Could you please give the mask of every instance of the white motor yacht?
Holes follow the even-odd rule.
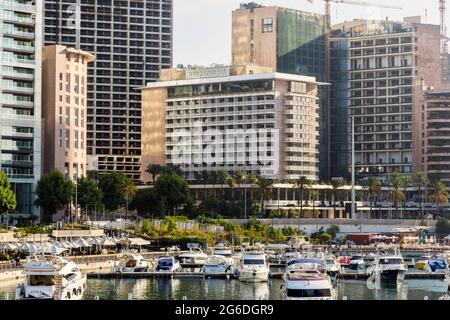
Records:
[[[200,248],[190,248],[190,252],[182,254],[178,256],[178,260],[180,261],[181,266],[186,265],[196,265],[203,266],[206,262],[208,255],[203,252]]]
[[[379,277],[381,281],[388,282],[396,282],[403,281],[407,272],[408,268],[404,261],[403,257],[400,255],[394,254],[396,255],[380,255],[375,258],[374,265],[369,267],[367,270],[367,274],[374,274]]]
[[[351,272],[365,272],[367,267],[365,262],[362,256],[360,255],[355,255],[351,257],[351,258],[348,265],[348,270]]]
[[[333,278],[337,277],[340,274],[341,270],[341,266],[338,260],[335,256],[331,254],[327,254],[324,258],[326,265],[326,270],[329,275]]]
[[[128,252],[121,254],[119,257],[120,261],[116,269],[118,273],[124,273],[143,272],[147,272],[149,267],[148,263],[144,259],[141,255],[129,252]]]
[[[249,252],[244,252],[241,257],[240,264],[238,270],[239,280],[245,282],[264,282],[268,281],[270,269],[268,264],[264,252],[251,251]]]
[[[234,262],[233,258],[228,257],[221,255],[211,255],[213,256],[209,256],[205,264],[202,268],[201,272],[205,273],[206,275],[210,274],[214,274],[233,273],[234,271]]]
[[[333,287],[330,277],[326,272],[327,269],[324,260],[312,258],[299,258],[288,263],[285,273],[283,277],[284,282],[282,286],[283,293],[283,297],[288,300],[332,300],[336,299],[336,292]]]
[[[181,270],[181,266],[179,262],[172,256],[163,256],[158,259],[158,260],[154,270],[156,272],[176,272],[180,270]]]
[[[16,289],[15,300],[45,299],[60,300],[81,300],[86,289],[86,275],[82,273],[79,268],[74,262],[66,260],[61,257],[54,254],[50,255],[36,255],[34,251],[25,264],[23,273],[26,277],[24,281],[19,284]]]

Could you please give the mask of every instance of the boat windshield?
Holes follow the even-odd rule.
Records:
[[[403,259],[393,259],[381,258],[380,261],[381,264],[402,264],[405,263],[401,260]]]
[[[244,259],[243,264],[246,265],[264,265],[265,263],[264,259]]]
[[[288,289],[287,292],[287,296],[290,297],[299,297],[297,298],[306,297],[331,297],[331,290],[329,289]]]
[[[173,261],[170,259],[162,259],[164,260],[159,260],[158,263],[159,266],[171,266],[173,265]]]
[[[32,286],[52,286],[56,284],[55,280],[53,276],[45,275],[31,275],[29,279],[29,284]]]

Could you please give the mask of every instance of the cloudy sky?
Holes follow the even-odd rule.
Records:
[[[213,63],[222,63],[226,64],[231,62],[231,12],[239,7],[240,2],[252,2],[243,0],[174,0],[174,65],[181,64],[188,64],[207,65]],[[388,9],[341,4],[332,4],[332,23],[336,23],[357,18],[369,17],[377,19],[384,19],[388,17],[393,20],[400,20],[405,16],[423,15],[427,12],[429,22],[439,24],[438,0],[360,0],[366,2],[381,4],[402,6],[403,10]],[[252,0],[262,5],[275,5],[320,13],[324,13],[324,2],[320,0],[314,0],[312,5],[308,0]],[[450,9],[446,19],[450,22]]]

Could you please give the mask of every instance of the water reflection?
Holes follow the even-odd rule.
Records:
[[[282,299],[281,287],[282,281],[274,278],[267,283],[242,283],[235,280],[188,278],[180,279],[88,279],[87,290],[84,299],[93,300],[97,296],[102,300],[128,300],[128,294],[132,293],[133,299],[146,300],[182,300],[184,296],[189,300],[265,300],[269,299],[276,300]],[[348,300],[424,300],[425,295],[431,300],[437,300],[448,290],[445,281],[425,279],[427,280],[407,280],[397,285],[382,283],[380,289],[368,290],[366,281],[350,280],[340,280],[335,283],[338,291],[338,300],[346,296]],[[0,300],[9,299],[14,299],[15,290],[17,282],[7,283],[0,282]]]

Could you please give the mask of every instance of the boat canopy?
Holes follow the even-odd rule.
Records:
[[[317,264],[324,265],[325,263],[324,261],[320,259],[308,258],[299,258],[301,259],[296,259],[289,262],[288,261],[288,266],[290,266],[296,264]]]

